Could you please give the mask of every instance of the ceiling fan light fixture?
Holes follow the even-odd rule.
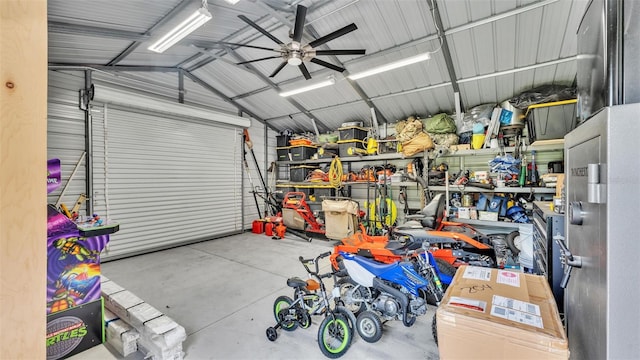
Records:
[[[172,29],[150,46],[147,49],[159,53],[163,52],[191,33],[210,20],[212,16],[206,8],[202,7],[197,10],[181,23]]]
[[[303,61],[301,57],[300,53],[296,52],[290,54],[288,59],[287,60],[288,65],[299,66]]]
[[[354,80],[360,79],[366,77],[395,69],[409,65],[428,60],[432,57],[430,51],[425,53],[410,57],[390,63],[348,76],[349,79]]]
[[[328,80],[323,81],[296,89],[285,91],[280,93],[279,95],[283,97],[287,97],[293,95],[298,94],[309,91],[328,86],[332,85],[336,83],[335,77],[331,76],[327,79]]]

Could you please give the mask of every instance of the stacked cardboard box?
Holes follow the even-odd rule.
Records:
[[[186,339],[185,329],[173,320],[125,289],[105,277],[101,277],[102,283],[102,295],[104,299],[105,308],[114,313],[107,327],[107,341],[125,356],[135,351],[131,342],[134,338],[137,350],[145,354],[145,359],[160,360],[183,360],[182,342]],[[109,330],[112,325],[113,329]]]

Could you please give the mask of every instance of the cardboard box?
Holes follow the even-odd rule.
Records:
[[[465,219],[470,219],[470,208],[468,207],[459,207],[458,210],[458,218]]]
[[[494,221],[498,221],[498,212],[482,211],[478,211],[478,218],[479,220]]]
[[[440,359],[569,359],[568,343],[549,284],[543,276],[533,275],[507,270],[465,266],[460,266],[437,312],[437,330]]]

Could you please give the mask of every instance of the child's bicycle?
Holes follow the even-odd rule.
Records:
[[[287,331],[292,331],[299,327],[307,329],[311,326],[311,315],[324,315],[324,319],[320,325],[317,338],[320,349],[324,355],[330,358],[337,358],[343,355],[351,345],[353,332],[353,324],[355,324],[355,317],[349,310],[339,305],[340,287],[334,287],[330,297],[327,293],[326,288],[322,278],[335,277],[334,271],[324,274],[319,274],[319,267],[318,260],[329,256],[332,252],[326,252],[313,259],[298,258],[312,278],[306,280],[296,277],[288,278],[287,286],[294,288],[294,300],[287,296],[280,296],[275,300],[273,310],[277,325],[270,327],[266,330],[267,339],[274,342],[278,336],[277,329],[281,328]],[[315,272],[309,268],[309,264],[315,265]],[[333,299],[335,303],[332,308],[331,303]]]

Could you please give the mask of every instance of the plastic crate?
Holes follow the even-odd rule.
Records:
[[[555,103],[541,104],[534,108],[530,108],[527,117],[527,124],[530,143],[540,140],[563,139],[565,135],[575,128],[577,120],[575,103],[566,104],[562,104]]]
[[[289,146],[289,142],[291,137],[288,135],[277,135],[276,138],[276,147],[287,147]]]
[[[344,157],[345,156],[352,156],[359,155],[349,150],[349,148],[364,149],[365,149],[364,141],[355,139],[350,139],[348,140],[342,140],[338,141],[339,150],[339,154]],[[349,153],[352,152],[351,154]]]
[[[334,144],[325,144],[322,148],[318,148],[318,158],[333,158],[335,154],[335,156],[340,156],[340,149],[338,144],[336,143],[332,143]]]
[[[277,161],[290,161],[289,154],[289,147],[278,147],[276,148],[277,152]]]
[[[289,148],[289,152],[291,155],[291,161],[300,161],[309,159],[315,154],[317,150],[317,146],[305,145],[300,145],[296,146],[292,146]]]
[[[322,200],[322,196],[329,197],[334,197],[336,193],[336,189],[331,187],[327,187],[319,188],[319,187],[314,189],[314,197],[315,195],[317,201]]]
[[[301,165],[303,166],[294,166],[290,167],[290,181],[293,182],[302,182],[306,180],[308,175],[314,170],[318,168],[317,167],[305,165]]]
[[[360,127],[353,126],[351,127],[344,127],[338,129],[339,133],[339,140],[348,140],[352,139],[357,140],[362,140],[366,138],[368,133],[368,129]]]

